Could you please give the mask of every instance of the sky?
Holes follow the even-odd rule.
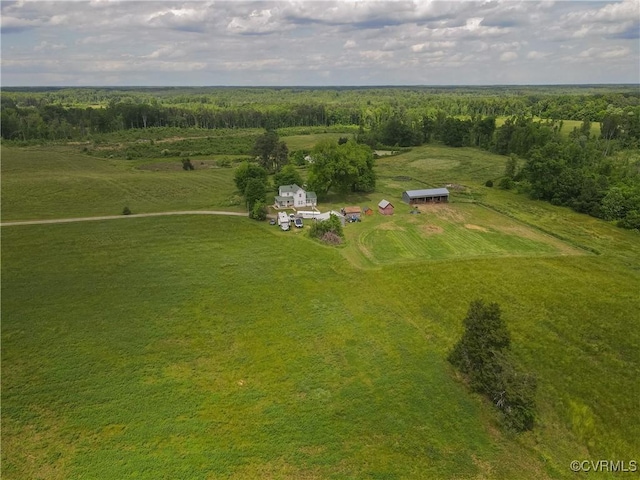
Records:
[[[457,1],[220,1],[7,1],[1,0],[1,85],[6,86],[357,86],[386,85],[460,85],[640,83],[640,0],[602,1],[491,0],[475,2]]]

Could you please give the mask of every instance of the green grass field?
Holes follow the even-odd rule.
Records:
[[[132,160],[96,158],[78,153],[77,149],[58,147],[20,149],[2,147],[2,217],[4,221],[55,218],[66,218],[99,215],[119,215],[126,205],[135,213],[143,213],[173,210],[193,210],[220,209],[242,211],[242,198],[236,195],[232,168],[215,168],[215,155],[192,160],[197,170],[184,172],[179,158]]]
[[[638,234],[574,212],[483,186],[485,180],[502,171],[505,158],[473,150],[429,146],[378,161],[379,187],[375,193],[343,199],[342,204],[375,204],[383,197],[396,202],[396,216],[374,216],[346,226],[347,245],[340,248],[325,247],[307,238],[302,230],[288,232],[244,218],[182,216],[2,228],[2,474],[6,479],[163,478],[491,478],[575,478],[569,467],[571,460],[634,460],[640,448],[637,434],[640,362],[640,244]],[[232,168],[186,171],[137,168],[153,162],[96,159],[62,150],[2,149],[3,220],[119,214],[125,199],[135,212],[221,207],[233,192]],[[499,302],[512,335],[514,352],[522,366],[538,376],[538,421],[533,432],[517,435],[504,431],[492,406],[469,391],[446,361],[446,354],[459,337],[468,303],[476,298]],[[449,203],[413,216],[399,200],[400,191],[450,182],[466,186]]]

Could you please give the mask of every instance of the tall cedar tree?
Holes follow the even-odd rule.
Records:
[[[521,372],[510,354],[510,336],[505,324],[501,317],[500,309],[497,303],[486,305],[480,300],[475,300],[471,304],[463,323],[465,328],[463,335],[450,354],[448,360],[468,377],[472,389],[487,396],[501,411],[507,426],[518,431],[533,429],[535,414],[535,401],[536,381],[535,376]]]
[[[273,130],[269,130],[257,138],[253,148],[253,152],[258,158],[260,165],[269,172],[274,173],[279,171],[282,167],[288,163],[289,159],[288,157],[289,153],[287,145],[284,141],[280,141],[277,133]]]

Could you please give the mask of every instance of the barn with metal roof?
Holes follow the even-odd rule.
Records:
[[[445,188],[437,188],[435,189],[431,189],[411,190],[403,192],[402,197],[403,201],[411,205],[417,204],[436,203],[448,202],[449,196],[449,191]]]

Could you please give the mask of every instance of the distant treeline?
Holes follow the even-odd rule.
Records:
[[[640,93],[635,86],[591,86],[587,87],[405,87],[370,88],[148,88],[128,89],[63,88],[3,88],[1,100],[1,137],[13,140],[57,140],[85,138],[93,134],[152,127],[200,128],[205,129],[236,128],[276,128],[310,126],[359,125],[366,129],[376,128],[396,115],[415,125],[422,123],[424,118],[436,119],[443,116],[474,118],[481,117],[525,116],[546,119],[601,122],[610,114],[640,113]]]

